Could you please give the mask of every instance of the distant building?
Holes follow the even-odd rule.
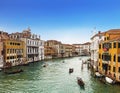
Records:
[[[89,42],[85,42],[87,43],[79,44],[73,44],[73,45],[75,48],[75,55],[78,56],[89,56],[90,54],[90,44],[92,43]]]
[[[28,63],[31,62],[42,60],[44,59],[44,41],[40,39],[40,36],[33,34],[31,34],[31,30],[28,28],[27,30],[23,30],[23,32],[22,33],[18,33],[18,32],[10,34],[10,38],[18,40],[21,40],[25,42],[25,46],[24,47],[26,55],[26,59]]]
[[[75,54],[76,56],[80,56],[81,52],[81,51],[80,47],[81,49],[81,44],[73,44],[73,45],[75,48]]]
[[[87,43],[81,44],[80,48],[81,46],[80,50],[81,48],[80,52],[81,50],[81,55],[91,56],[90,55],[90,47],[91,43],[89,42],[85,42]]]
[[[73,55],[72,56],[73,52],[73,46],[69,44],[64,44],[65,48],[65,57],[72,57]]]
[[[64,44],[60,44],[60,49],[59,47],[60,51],[59,49],[60,53],[59,51],[59,57],[63,58],[64,56],[65,58],[65,45]]]
[[[10,39],[7,39],[3,41],[3,45],[4,55],[4,67],[9,67],[18,65],[26,63],[25,62],[25,57],[24,46],[25,46],[23,41],[14,40]]]
[[[61,49],[61,42],[60,42],[56,40],[47,40],[45,43],[45,49],[46,47],[45,52],[46,58],[45,56],[46,59],[47,57],[46,53],[47,54],[48,54],[47,50],[48,50],[52,52],[53,53],[49,53],[52,54],[47,56],[50,58],[51,55],[51,59],[52,58],[56,58],[61,57],[60,51],[61,53],[60,49],[61,51],[60,47]],[[47,49],[47,48],[48,48],[49,49]],[[50,50],[50,49],[51,49],[52,50]]]
[[[9,39],[8,33],[3,31],[0,31],[0,68],[3,68],[4,62],[4,55],[3,44],[3,40]]]

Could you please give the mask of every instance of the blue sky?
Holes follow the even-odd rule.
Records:
[[[93,33],[93,32],[102,31],[106,31],[110,29],[113,29],[120,28],[120,0],[0,0],[0,30],[7,31],[8,33],[15,32],[20,32],[24,29],[26,29],[30,26],[32,33],[40,34],[41,35],[41,39],[45,40],[54,39],[61,41],[64,43],[71,43],[69,44],[76,43],[83,43],[91,40],[90,39],[90,38]]]

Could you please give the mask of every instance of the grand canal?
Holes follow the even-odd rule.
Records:
[[[57,59],[46,61],[34,63],[32,63],[28,66],[24,66],[20,67],[17,68],[21,68],[25,71],[24,72],[17,74],[7,75],[2,72],[0,72],[0,93],[120,93],[120,86],[114,85],[105,84],[101,83],[98,79],[94,78],[91,74],[91,72],[87,67],[87,65],[82,66],[85,68],[81,69],[81,62],[80,57],[75,57],[75,58]],[[81,89],[77,83],[76,78],[77,76],[82,77],[85,83],[85,89]],[[74,68],[74,72],[70,74],[69,73],[69,68]],[[46,67],[41,66],[45,63],[49,65]],[[87,57],[82,57],[82,61],[83,60],[87,59]]]

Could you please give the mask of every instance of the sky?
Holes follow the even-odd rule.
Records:
[[[91,36],[99,31],[103,32],[108,30],[111,29],[116,29],[120,28],[120,0],[0,0],[0,29],[9,33],[16,32],[21,32],[29,27],[30,27],[32,33],[40,35],[42,40],[57,40],[62,42],[63,43],[75,44],[76,43],[84,43],[90,41]]]

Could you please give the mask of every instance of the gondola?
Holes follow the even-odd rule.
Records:
[[[73,68],[69,68],[69,73],[73,73]]]
[[[22,69],[18,69],[20,70],[17,70],[9,72],[5,72],[5,74],[14,74],[19,73],[24,71]]]
[[[79,86],[84,87],[85,84],[83,80],[81,79],[83,78],[77,77],[77,81],[78,85],[81,85]]]

